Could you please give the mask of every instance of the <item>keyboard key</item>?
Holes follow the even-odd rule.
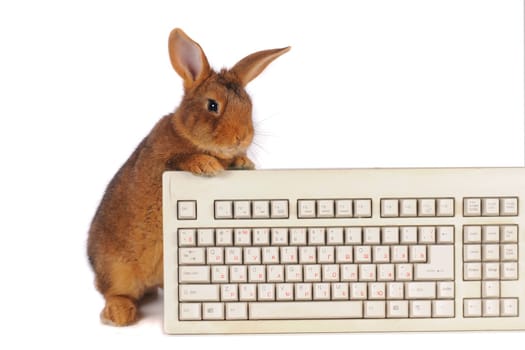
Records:
[[[341,282],[339,283],[332,283],[331,292],[332,290],[332,299],[335,300],[348,300],[349,298],[349,290],[348,283]]]
[[[322,218],[333,218],[335,214],[334,211],[334,200],[317,200],[317,217]]]
[[[468,262],[477,262],[481,261],[481,245],[479,244],[465,244],[463,248],[463,261]]]
[[[385,318],[386,316],[386,305],[385,301],[365,301],[364,304],[364,318]]]
[[[437,238],[437,243],[446,244],[450,244],[454,243],[454,226],[438,226],[437,229],[437,235],[436,240]]]
[[[453,300],[432,300],[432,317],[441,318],[453,318],[455,314],[455,305]]]
[[[219,228],[217,229],[216,230],[216,245],[221,246],[229,246],[233,245],[233,233],[232,229],[226,228]]]
[[[431,301],[429,300],[413,300],[409,301],[409,316],[412,318],[430,318],[431,316]]]
[[[502,244],[501,247],[501,260],[504,261],[518,261],[518,245],[516,244]]]
[[[311,245],[324,245],[325,243],[325,229],[316,227],[317,228],[309,228],[308,231],[308,244]]]
[[[514,317],[518,316],[518,298],[503,298],[505,299],[501,299],[500,311],[500,315],[504,317]]]
[[[482,276],[484,280],[496,280],[500,279],[500,264],[498,263],[483,263],[482,266]]]
[[[194,200],[181,200],[177,201],[177,216],[179,220],[196,220],[197,218],[197,202]]]
[[[288,243],[288,229],[286,228],[272,228],[271,231],[271,244],[274,245],[287,245]]]
[[[253,283],[266,282],[266,265],[254,265],[248,267],[248,282]]]
[[[246,228],[240,228],[234,230],[234,242],[236,246],[246,246],[251,245],[251,234],[250,229]]]
[[[215,242],[214,241],[214,229],[198,229],[197,235],[198,245],[201,246],[213,246]]]
[[[202,308],[203,319],[206,320],[223,320],[224,318],[224,304],[222,303],[203,303]]]
[[[311,300],[312,298],[312,284],[310,283],[298,283],[296,284],[295,285],[295,300]]]
[[[290,228],[290,244],[293,245],[305,245],[307,244],[306,235],[306,229],[304,228]]]
[[[353,282],[358,280],[358,271],[357,264],[342,264],[340,268],[341,272],[341,281],[349,281]]]
[[[232,201],[229,201],[217,200],[214,205],[215,207],[215,219],[229,219],[233,218],[233,205]]]
[[[464,299],[463,312],[463,316],[466,317],[481,317],[482,313],[482,306],[481,299]]]
[[[211,279],[212,283],[227,283],[229,280],[229,268],[226,266],[212,266],[211,269],[212,273],[212,277]]]
[[[516,197],[505,197],[500,199],[500,215],[505,216],[517,216],[518,214],[518,198]]]
[[[475,225],[468,225],[463,227],[463,243],[481,243],[481,226]]]
[[[180,266],[179,269],[179,283],[210,283],[210,266]]]
[[[354,249],[354,262],[359,263],[367,263],[371,262],[371,247],[369,246],[356,246]]]
[[[298,210],[298,218],[315,218],[316,216],[316,201],[314,200],[298,200],[297,204]]]
[[[352,217],[352,200],[348,199],[338,199],[340,200],[335,200],[335,216],[339,218],[348,218]]]
[[[260,246],[266,246],[270,244],[270,230],[267,228],[254,228],[253,231],[253,245]]]
[[[361,301],[323,301],[313,302],[279,302],[249,303],[249,319],[256,320],[303,319],[342,319],[363,318],[363,305]]]
[[[239,287],[239,300],[242,301],[253,301],[257,300],[256,284],[240,284]]]
[[[326,232],[327,244],[330,245],[335,245],[342,244],[344,243],[343,234],[343,228],[341,227],[330,227],[332,228],[327,228]]]
[[[226,303],[225,306],[225,310],[226,320],[248,320],[247,303],[245,302],[232,302],[230,303]]]
[[[276,300],[280,301],[293,300],[294,294],[294,284],[292,283],[280,283],[276,284]]]
[[[436,239],[436,230],[435,226],[420,226],[418,229],[418,242],[421,243],[426,244],[430,244],[435,243]]]
[[[246,219],[251,218],[251,202],[249,201],[234,201],[234,215],[233,215],[235,219]]]
[[[481,199],[479,198],[464,198],[463,201],[463,215],[466,216],[481,216]]]
[[[280,247],[280,259],[282,264],[294,264],[298,262],[298,251],[296,246],[287,246],[283,247]]]
[[[482,316],[485,317],[496,317],[500,316],[500,300],[498,299],[483,299],[482,302]]]
[[[289,214],[288,207],[288,200],[271,200],[271,218],[274,219],[284,218],[288,218]]]
[[[392,246],[392,250],[391,261],[395,263],[399,263],[408,262],[408,246],[404,245],[400,245],[398,246]]]
[[[317,262],[317,260],[316,247],[312,246],[301,246],[303,247],[299,247],[299,263],[302,264],[312,264]]]
[[[400,199],[400,216],[403,217],[416,217],[417,215],[417,200],[415,199]]]
[[[380,228],[378,227],[365,227],[363,230],[363,238],[364,244],[380,244]]]
[[[467,281],[472,281],[481,280],[482,276],[482,264],[480,263],[464,263],[463,274],[463,279]]]
[[[503,262],[505,263],[501,263],[501,279],[504,280],[518,280],[518,264],[515,262]]]
[[[418,216],[423,217],[427,217],[436,216],[435,199],[418,199]]]
[[[437,282],[437,298],[440,299],[453,299],[455,295],[455,287],[454,282]]]
[[[285,276],[286,282],[301,282],[303,279],[303,265],[286,265],[285,270]]]
[[[485,243],[499,243],[500,239],[500,237],[499,226],[493,225],[485,225],[483,226],[482,227],[482,242]]]
[[[317,255],[317,259],[318,263],[333,263],[335,259],[335,251],[333,246],[319,246],[318,249]]]
[[[238,299],[238,285],[236,284],[222,284],[220,288],[221,297],[221,301],[237,301]]]
[[[436,299],[436,282],[406,282],[405,285],[405,299]]]
[[[179,255],[178,253],[179,261],[179,265],[200,265],[204,264],[205,260],[205,253],[204,248],[199,248],[193,247],[195,248],[179,248]]]
[[[390,283],[387,283],[386,286],[387,295],[387,299],[404,299],[404,283],[400,282],[394,282]]]
[[[406,300],[389,300],[386,305],[387,307],[386,317],[389,318],[408,318],[408,301]]]
[[[252,215],[254,219],[261,219],[270,218],[270,202],[267,200],[257,200],[252,202],[252,211],[253,211]]]
[[[180,303],[179,306],[179,320],[201,320],[201,304],[199,303]]]
[[[416,244],[417,242],[417,235],[418,231],[416,226],[404,226],[400,228],[401,243],[404,244]]]
[[[504,243],[517,243],[518,241],[518,226],[516,225],[505,225],[501,226],[501,242]]]
[[[454,212],[454,199],[452,198],[439,198],[435,201],[437,202],[436,215],[440,217],[453,217],[455,213]]]
[[[499,216],[499,205],[500,201],[499,198],[482,198],[482,216]]]
[[[499,261],[500,259],[500,245],[498,244],[483,244],[482,247],[482,260],[485,261]]]
[[[427,246],[427,264],[414,264],[414,279],[419,281],[428,280],[441,281],[454,280],[454,246],[450,244],[444,245],[431,245]]]
[[[355,300],[366,300],[368,295],[367,290],[367,283],[359,282],[357,283],[350,283],[349,287],[350,293],[350,299]]]
[[[264,301],[271,301],[275,300],[275,285],[272,283],[261,283],[257,284],[257,300]]]
[[[262,247],[262,260],[263,264],[278,264],[279,262],[279,247],[276,247],[271,246],[267,247]]]
[[[224,262],[224,248],[220,247],[209,247],[207,248],[206,249],[206,260],[208,264],[215,264],[222,265]]]
[[[353,201],[354,205],[354,217],[359,218],[364,218],[371,217],[372,215],[372,203],[371,199],[357,199]]]
[[[313,286],[313,299],[316,300],[330,300],[330,294],[331,296],[330,289],[330,284],[328,283],[315,283]]]
[[[326,265],[322,265],[322,280],[326,282],[335,282],[339,281],[339,265],[333,264],[324,264]]]
[[[348,245],[361,245],[362,243],[362,232],[361,227],[349,227],[345,228],[345,243]]]
[[[399,200],[397,199],[382,199],[380,200],[381,208],[381,217],[398,217],[399,215]]]
[[[386,286],[384,282],[370,282],[368,286],[369,295],[369,299],[385,299],[386,297]]]
[[[182,247],[195,246],[195,229],[179,229],[178,232],[178,243],[179,247]]]
[[[482,284],[482,295],[481,293],[482,298],[499,298],[500,296],[500,281],[483,281]]]
[[[399,228],[394,226],[395,227],[383,227],[381,231],[382,235],[381,239],[383,244],[398,244],[399,242]]]
[[[186,301],[220,301],[220,294],[219,285],[192,284],[183,284],[179,286],[179,301],[183,302]]]

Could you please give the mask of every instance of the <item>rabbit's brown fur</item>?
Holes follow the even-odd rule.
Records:
[[[147,292],[163,285],[163,261],[161,203],[161,176],[164,170],[183,170],[202,175],[212,175],[226,168],[252,169],[254,165],[245,154],[253,138],[253,129],[251,117],[251,101],[243,88],[276,58],[290,49],[289,48],[261,51],[245,57],[229,70],[223,70],[217,73],[210,69],[206,56],[198,44],[191,40],[181,29],[174,29],[170,35],[169,44],[170,59],[174,68],[183,79],[185,92],[182,102],[175,112],[162,118],[140,144],[114,177],[108,186],[90,227],[88,242],[88,256],[95,272],[96,286],[105,298],[106,303],[101,315],[102,320],[107,323],[121,326],[130,324],[138,320],[137,303]]]

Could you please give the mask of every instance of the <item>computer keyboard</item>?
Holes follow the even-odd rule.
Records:
[[[525,195],[525,168],[416,168],[410,169],[338,169],[226,171],[215,177],[201,177],[183,172],[165,172],[163,180],[164,257],[164,327],[166,333],[256,333],[484,330],[525,330],[525,248],[523,202]]]

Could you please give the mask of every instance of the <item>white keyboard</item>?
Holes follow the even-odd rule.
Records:
[[[206,178],[183,172],[165,172],[163,180],[164,253],[164,327],[166,333],[249,333],[488,330],[525,330],[525,249],[523,201],[525,197],[525,168],[440,168],[432,169],[273,170],[245,171],[227,171],[216,177]]]

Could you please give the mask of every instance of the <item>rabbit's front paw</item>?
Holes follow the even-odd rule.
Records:
[[[213,176],[224,170],[223,165],[214,157],[207,155],[201,154],[203,155],[196,155],[187,161],[185,170],[192,172],[193,174],[205,176]]]
[[[246,156],[239,156],[235,158],[234,157],[233,161],[230,166],[231,169],[252,170],[256,168],[253,162]]]

